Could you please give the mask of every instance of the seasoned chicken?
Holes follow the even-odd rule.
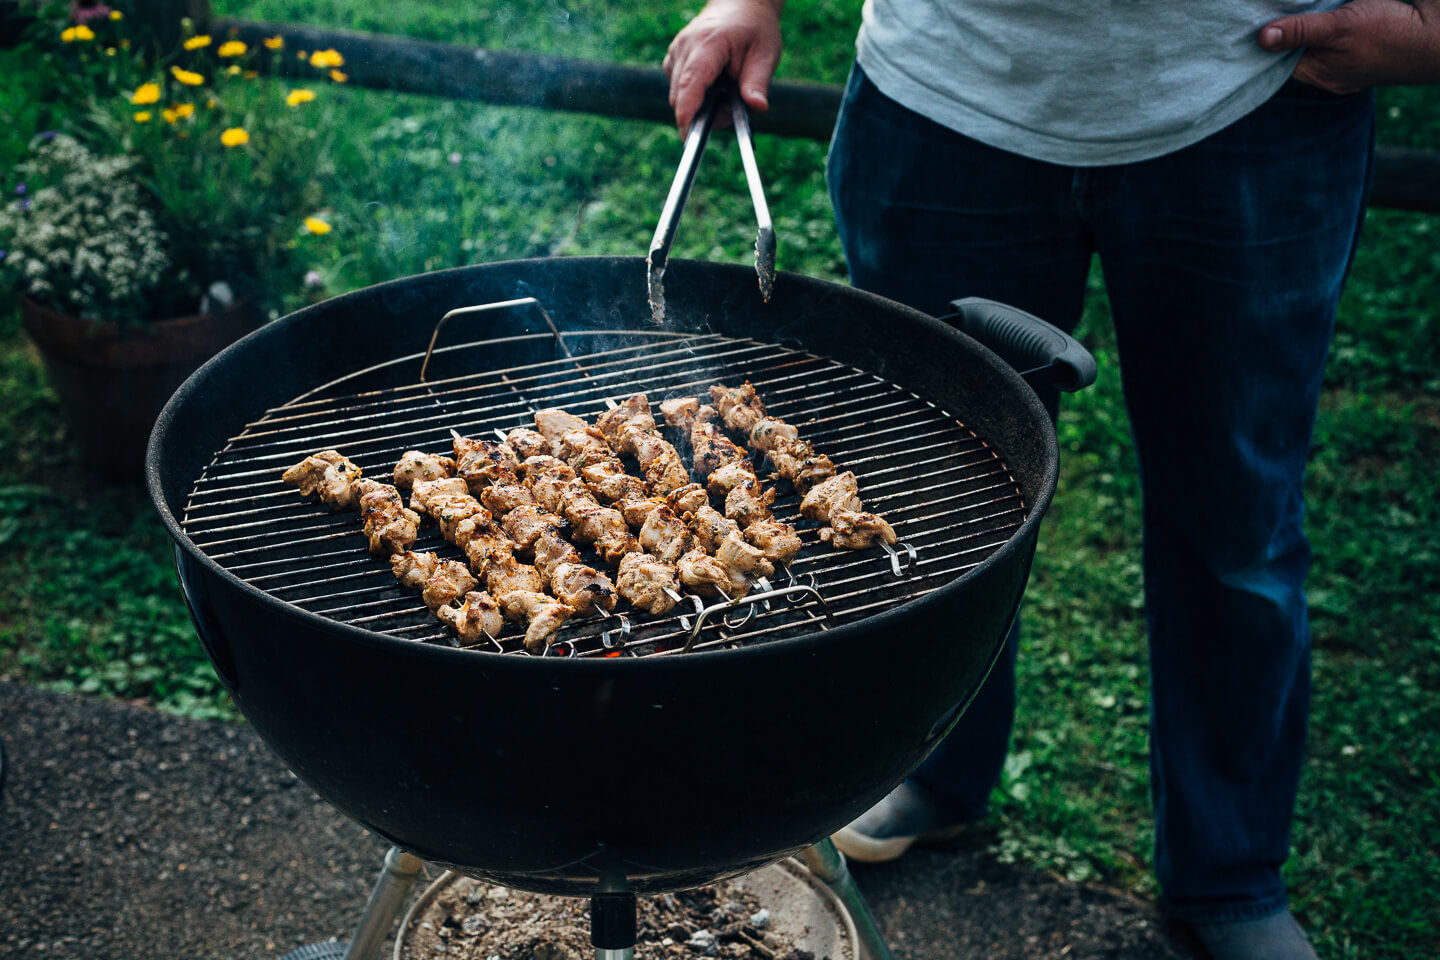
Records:
[[[558,456],[559,446],[562,437],[567,433],[573,431],[583,431],[589,426],[584,420],[558,408],[549,408],[535,413],[535,422],[537,431],[551,443],[552,453]]]
[[[650,512],[640,531],[638,539],[643,550],[660,560],[667,562],[675,562],[687,551],[690,536],[688,528],[667,506],[660,505]]]
[[[289,485],[296,486],[304,497],[314,495],[333,510],[353,509],[357,506],[359,494],[357,488],[361,475],[361,469],[335,450],[328,450],[307,457],[299,463],[283,472],[282,481]]]
[[[685,553],[677,563],[677,570],[680,581],[688,589],[703,596],[713,596],[717,595],[731,596],[734,588],[730,571],[715,557],[700,549],[694,549]],[[745,589],[740,590],[736,595],[742,594],[748,590],[748,582],[742,582]]]
[[[763,488],[757,480],[749,479],[738,484],[730,490],[725,499],[725,516],[734,521],[743,529],[755,522],[770,518],[771,514],[770,507],[775,495],[773,488]]]
[[[391,569],[401,586],[414,590],[422,590],[428,580],[435,572],[440,562],[439,557],[433,552],[407,552],[390,557]]]
[[[514,548],[513,543],[493,521],[481,527],[477,527],[461,545],[472,573],[479,577],[486,578],[487,584],[491,565],[512,559]],[[457,538],[464,527],[463,523],[457,530]]]
[[[686,397],[674,398],[664,401],[660,405],[660,409],[665,422],[685,435],[689,434],[701,405],[697,397]]]
[[[558,512],[561,508],[564,493],[568,484],[577,483],[583,487],[583,482],[579,481],[572,469],[562,462],[557,461],[553,464],[535,465],[527,467],[525,478],[537,504],[549,512]]]
[[[462,597],[478,585],[478,581],[470,574],[465,565],[457,561],[443,561],[438,564],[434,573],[427,579],[422,592],[422,598],[428,607],[433,611]]]
[[[715,557],[725,568],[730,578],[733,592],[741,583],[748,588],[748,584],[761,577],[768,577],[774,573],[774,567],[757,548],[745,542],[742,536],[736,532],[729,533],[717,548]]]
[[[677,603],[671,593],[678,595],[680,585],[675,565],[663,562],[646,553],[636,552],[627,555],[621,559],[616,584],[617,593],[637,608],[658,616],[668,613]]]
[[[755,424],[748,436],[749,443],[753,449],[767,454],[799,441],[798,429],[782,420],[770,417],[764,417]]]
[[[522,463],[531,457],[539,455],[551,455],[553,448],[550,441],[537,431],[522,427],[510,431],[507,435],[506,442],[514,451]]]
[[[714,554],[725,537],[732,532],[739,533],[741,527],[735,522],[707,504],[693,513],[689,526],[699,547],[709,554]]]
[[[597,607],[609,611],[614,609],[617,603],[616,588],[605,574],[579,562],[565,561],[554,566],[549,575],[551,590],[556,597],[574,609],[577,615],[585,615]]]
[[[707,486],[709,494],[724,498],[737,484],[758,479],[753,464],[748,458],[725,465],[709,474],[707,480]]]
[[[513,510],[502,519],[501,525],[507,535],[525,555],[530,553],[541,536],[547,533],[563,536],[564,520],[558,515],[543,512],[536,506],[524,506]]]
[[[596,425],[609,442],[614,450],[622,454],[634,455],[633,442],[635,438],[652,434],[656,431],[656,424],[650,409],[648,398],[643,394],[636,394],[623,401],[616,407],[600,415]]]
[[[709,505],[709,498],[704,488],[696,483],[689,483],[684,486],[672,491],[666,495],[666,502],[673,512],[682,517],[694,513],[702,507]]]
[[[574,474],[574,470],[558,458],[549,454],[537,454],[523,460],[520,467],[520,474],[527,483],[532,482],[540,474],[553,468],[565,475],[567,479]]]
[[[419,514],[405,507],[401,495],[395,486],[362,478],[358,483],[359,503],[364,533],[367,538],[371,552],[386,556],[407,551],[415,541],[421,518]]]
[[[648,490],[644,482],[639,478],[627,474],[622,461],[612,455],[589,464],[580,471],[580,476],[584,483],[597,497],[603,503],[614,503],[619,500],[648,496]]]
[[[854,512],[863,511],[863,504],[858,494],[858,482],[853,472],[845,471],[815,486],[803,497],[799,508],[802,515],[823,523],[828,523],[831,513],[838,508]]]
[[[894,529],[888,522],[874,513],[836,509],[831,512],[828,526],[820,528],[819,539],[832,543],[836,547],[850,549],[863,549],[872,546],[877,538],[893,546],[897,539]]]
[[[620,510],[628,526],[633,530],[638,532],[643,526],[650,513],[657,507],[664,505],[663,498],[637,497],[624,499],[616,503],[615,507]]]
[[[451,457],[427,454],[417,450],[412,450],[404,453],[394,469],[394,483],[397,488],[408,491],[415,481],[429,481],[448,478],[455,475],[456,463]]]
[[[587,426],[581,429],[567,431],[560,437],[557,456],[575,469],[579,469],[584,465],[613,455],[609,443],[601,432],[595,427]]]
[[[528,623],[523,644],[530,653],[541,653],[554,640],[555,634],[563,624],[575,612],[572,608],[560,601],[537,591],[516,590],[499,597],[499,602],[506,617],[512,621]]]
[[[543,592],[544,584],[541,574],[534,566],[522,562],[513,556],[505,556],[496,559],[490,566],[486,575],[486,588],[491,595],[502,601],[507,594],[516,591]]]
[[[767,414],[765,408],[752,385],[747,381],[737,388],[731,388],[715,384],[708,389],[712,402],[717,407],[726,427],[733,432],[749,439],[752,428]]]
[[[517,479],[500,481],[484,488],[480,493],[480,499],[483,505],[495,515],[502,517],[517,507],[527,505],[534,505],[535,499],[529,488]]]
[[[808,492],[817,484],[836,475],[837,467],[827,455],[814,453],[811,447],[811,455],[796,458],[790,453],[778,454],[776,462],[777,470],[784,477],[790,480],[794,486],[802,495]],[[793,459],[793,465],[787,458]]]
[[[478,495],[483,488],[493,483],[515,478],[520,464],[514,450],[504,443],[456,437],[453,442],[457,475],[465,480],[471,492]]]
[[[664,495],[690,484],[690,477],[679,454],[671,444],[661,441],[662,446],[644,467],[647,482],[656,494]]]
[[[464,643],[471,644],[479,642],[483,639],[494,639],[503,629],[504,621],[500,606],[486,591],[473,591],[466,594],[459,606],[450,605],[442,606],[436,611],[437,617],[450,626]]]
[[[448,494],[430,498],[427,511],[430,517],[436,521],[444,538],[455,543],[457,529],[462,522],[469,519],[482,526],[489,523],[492,518],[476,499],[468,494],[461,495]]]
[[[726,436],[717,423],[719,413],[712,407],[704,404],[697,412],[694,423],[689,433],[693,454],[693,471],[696,476],[709,478],[714,472],[728,465],[744,460],[746,456],[745,451]]]
[[[465,481],[459,478],[449,478],[430,481],[415,481],[412,486],[410,507],[414,510],[427,516],[430,512],[430,500],[443,496],[469,495],[469,488]]]
[[[771,518],[754,522],[744,530],[744,539],[759,550],[766,559],[777,565],[787,565],[800,551],[804,543],[792,525]]]

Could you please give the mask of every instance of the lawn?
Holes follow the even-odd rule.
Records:
[[[1288,875],[1297,912],[1327,958],[1440,956],[1432,902],[1440,881],[1440,707],[1440,243],[1440,217],[1374,210],[1341,308],[1307,487],[1308,528],[1317,554],[1310,581],[1315,643],[1313,722]],[[1097,271],[1080,335],[1101,361],[1097,386],[1068,400],[1060,423],[1063,480],[1040,545],[1028,600],[1015,743],[995,805],[995,853],[1004,859],[1153,896],[1146,755],[1146,666],[1139,559],[1138,490],[1107,307]],[[674,131],[650,124],[495,108],[330,86],[316,117],[343,130],[325,186],[338,241],[324,277],[326,294],[436,268],[526,256],[643,252],[680,150]],[[43,375],[9,301],[0,306],[0,547],[0,676],[205,717],[236,718],[195,642],[172,574],[168,541],[141,490],[103,487],[78,468]],[[220,14],[406,33],[415,37],[652,64],[689,13],[677,4],[639,14],[614,3],[475,2],[457,10],[403,0],[378,6],[345,0],[224,0]],[[839,280],[845,275],[822,178],[822,144],[764,138],[757,145],[786,269]],[[734,150],[720,148],[706,157],[675,255],[744,262],[749,256],[751,214]],[[791,0],[782,77],[840,83],[847,68],[859,5]],[[1386,143],[1440,150],[1440,89],[1383,92],[1378,137]],[[0,151],[52,119],[25,101],[23,82],[0,51]]]

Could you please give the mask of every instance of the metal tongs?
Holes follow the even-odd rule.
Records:
[[[656,323],[664,319],[663,276],[676,230],[695,178],[704,148],[722,104],[728,102],[731,116],[758,225],[755,247],[755,262],[760,294],[766,303],[771,297],[775,275],[776,239],[755,158],[748,113],[735,83],[728,77],[722,77],[709,90],[688,131],[680,162],[647,255],[649,300]]]

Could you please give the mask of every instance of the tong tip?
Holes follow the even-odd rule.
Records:
[[[755,263],[760,293],[764,302],[768,303],[773,293],[777,244],[774,229],[769,226],[763,226],[758,230],[755,246]]]

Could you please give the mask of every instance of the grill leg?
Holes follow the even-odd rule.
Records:
[[[850,913],[858,934],[862,956],[870,960],[892,960],[892,955],[880,932],[874,917],[854,881],[843,855],[827,837],[802,852],[802,860],[810,871],[829,886]]]
[[[423,868],[424,860],[393,846],[386,855],[384,865],[346,949],[343,960],[376,960],[383,944],[393,928],[408,893]]]
[[[591,899],[591,942],[595,949],[594,960],[633,960],[637,928],[637,903],[635,895],[627,891],[597,893]]]

